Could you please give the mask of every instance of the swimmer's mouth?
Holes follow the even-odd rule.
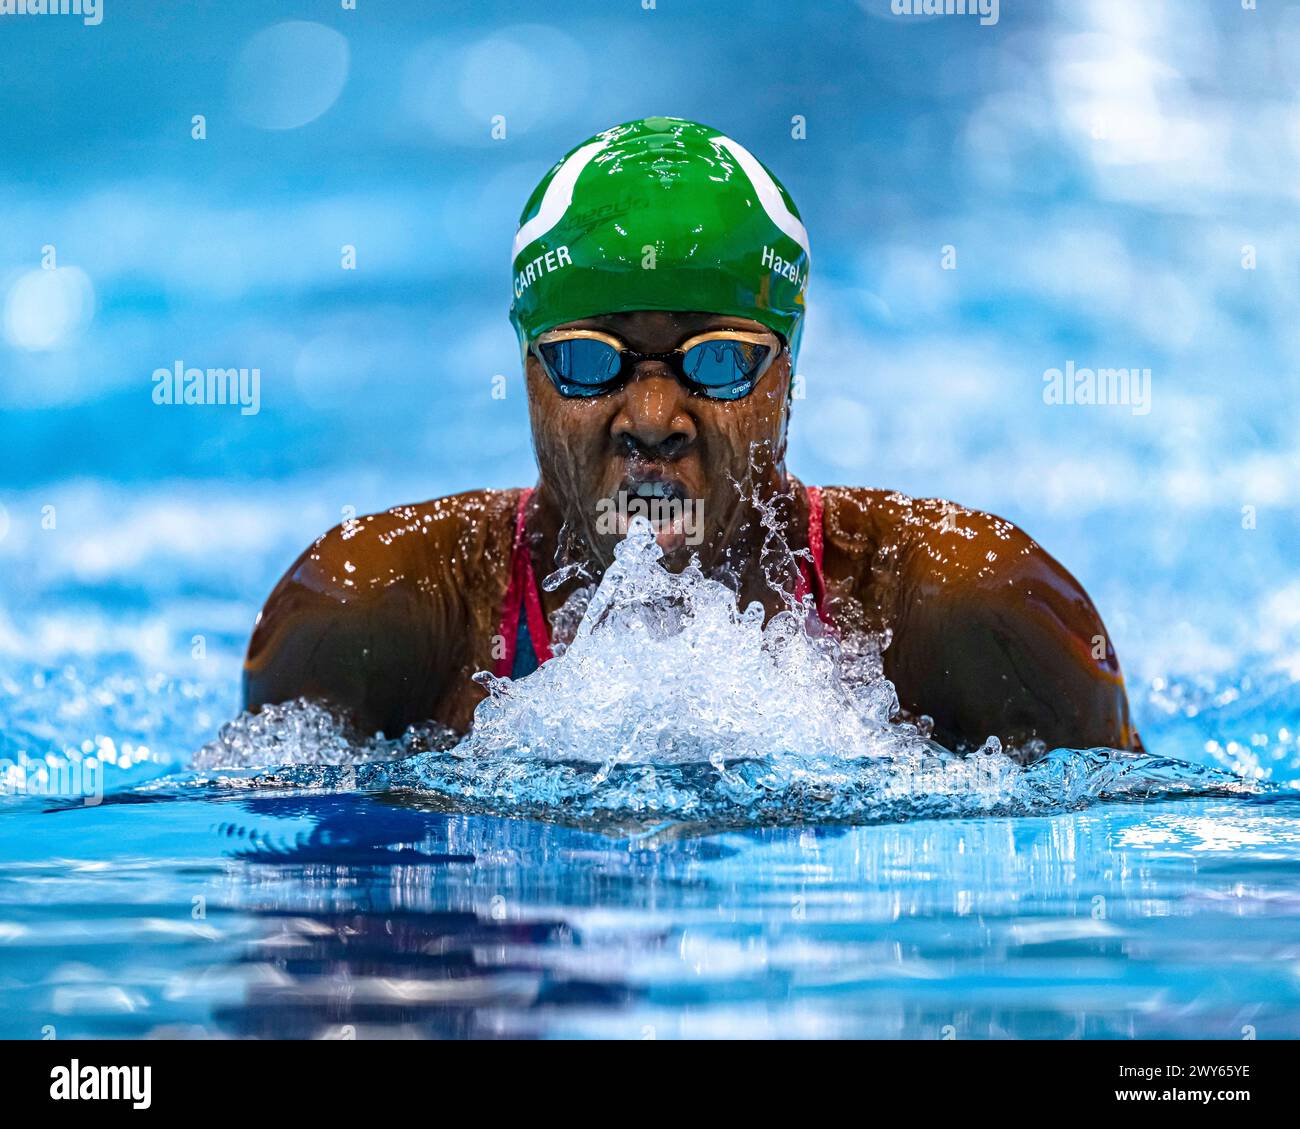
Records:
[[[628,475],[616,491],[615,503],[615,532],[620,536],[626,536],[632,518],[639,513],[649,520],[661,547],[667,552],[681,548],[686,543],[686,538],[697,526],[696,516],[697,506],[687,500],[687,491],[681,483],[655,475],[648,476]]]
[[[628,501],[637,500],[648,502],[684,502],[687,496],[686,490],[680,482],[663,476],[660,472],[651,471],[650,473],[631,473],[625,476],[616,491],[616,496],[623,495]]]
[[[649,481],[628,481],[622,485],[621,490],[630,498],[638,498],[646,500],[665,500],[684,501],[686,492],[678,483],[661,480],[651,480]]]

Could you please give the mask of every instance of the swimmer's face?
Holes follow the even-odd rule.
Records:
[[[783,349],[747,396],[734,400],[716,400],[692,393],[663,361],[639,362],[630,379],[610,393],[586,398],[566,398],[555,388],[538,359],[530,351],[526,367],[532,431],[543,483],[561,507],[566,523],[590,545],[601,563],[608,563],[627,526],[623,516],[629,508],[616,505],[622,492],[630,498],[650,491],[696,507],[659,505],[659,514],[689,519],[657,527],[657,539],[669,568],[682,568],[696,551],[706,567],[719,563],[747,513],[733,482],[766,487],[782,484],[790,381],[789,356]],[[575,321],[556,328],[600,330],[637,353],[668,353],[699,333],[729,329],[766,334],[763,325],[745,318],[709,314],[648,311],[614,314]]]

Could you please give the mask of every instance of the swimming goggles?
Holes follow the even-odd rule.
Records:
[[[674,350],[664,353],[642,353],[629,349],[618,338],[598,330],[560,329],[542,333],[529,347],[558,391],[567,398],[592,397],[612,392],[628,380],[637,365],[645,361],[665,362],[692,393],[717,400],[738,400],[748,395],[786,345],[775,333],[727,329],[707,332],[691,337]]]

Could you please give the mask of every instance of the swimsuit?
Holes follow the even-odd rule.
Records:
[[[537,669],[540,664],[553,658],[549,627],[542,606],[539,589],[525,534],[526,508],[532,489],[522,490],[518,501],[510,567],[510,579],[501,611],[499,633],[505,644],[505,651],[496,662],[493,673],[498,677],[522,678]],[[799,572],[794,595],[800,602],[812,589],[815,593],[818,615],[827,626],[834,625],[824,607],[826,589],[823,571],[823,503],[820,488],[806,487],[809,506],[808,543],[812,567],[811,578],[805,558],[799,557]]]

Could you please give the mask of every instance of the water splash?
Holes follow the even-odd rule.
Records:
[[[408,733],[402,740],[374,739],[358,749],[361,759],[348,763],[299,763],[259,772],[248,765],[149,784],[143,791],[205,789],[386,792],[396,801],[436,810],[519,816],[625,833],[683,825],[704,829],[777,825],[902,822],[915,819],[1047,815],[1079,809],[1099,801],[1135,801],[1181,797],[1268,797],[1282,794],[1214,768],[1129,751],[1057,749],[1027,767],[990,747],[979,753],[962,757],[932,745],[929,752],[857,758],[819,757],[793,753],[756,760],[677,764],[552,762],[509,751],[484,758],[467,755],[465,744],[411,753],[412,744],[428,744],[427,738]]]
[[[677,575],[665,569],[649,522],[635,518],[563,655],[518,682],[485,674],[475,676],[489,692],[460,751],[480,761],[506,755],[546,762],[587,762],[608,765],[758,761],[784,754],[840,759],[924,751],[930,747],[914,727],[888,724],[898,705],[892,684],[857,661],[849,663],[835,639],[817,631],[811,607],[781,611],[764,626],[765,610],[756,602],[741,610],[730,587],[706,577],[694,563]]]
[[[430,725],[408,731],[399,739],[390,740],[381,735],[362,739],[350,731],[342,717],[321,704],[301,698],[287,703],[264,706],[257,714],[245,713],[222,726],[217,739],[203,746],[191,760],[195,770],[243,769],[308,765],[317,766],[344,766],[397,760],[427,749],[449,747],[455,744],[455,735],[440,726]]]
[[[1143,799],[1157,796],[1254,794],[1261,789],[1228,773],[1143,754],[1105,750],[1055,750],[1028,765],[1003,751],[994,737],[979,752],[961,756],[941,747],[913,725],[891,723],[898,701],[869,640],[842,642],[821,631],[811,604],[789,606],[766,623],[761,605],[739,608],[733,591],[692,566],[675,575],[664,568],[649,523],[637,519],[597,589],[580,595],[581,617],[567,648],[524,680],[477,676],[487,690],[470,734],[457,745],[447,731],[428,726],[395,739],[350,740],[339,720],[319,706],[300,701],[233,722],[195,760],[196,768],[246,770],[217,780],[236,787],[363,788],[401,792],[414,804],[578,822],[590,826],[657,826],[667,822],[715,826],[882,821],[916,818],[1052,813],[1104,799]],[[249,775],[247,769],[273,765],[276,772]]]

